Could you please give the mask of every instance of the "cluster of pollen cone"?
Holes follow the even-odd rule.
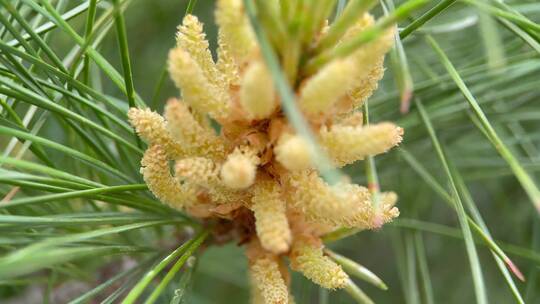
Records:
[[[392,192],[379,193],[377,205],[372,202],[372,195],[368,189],[345,180],[330,185],[319,175],[312,151],[305,138],[297,134],[282,110],[280,99],[241,0],[218,0],[215,19],[219,27],[216,61],[212,58],[201,22],[194,15],[187,15],[179,27],[176,47],[170,51],[168,65],[171,77],[181,91],[181,99],[169,99],[162,116],[148,109],[130,108],[129,118],[140,137],[147,141],[149,146],[143,157],[141,172],[149,188],[159,200],[194,217],[216,223],[216,233],[235,237],[238,242],[246,245],[255,303],[294,303],[288,287],[290,280],[286,265],[323,287],[331,289],[344,288],[350,280],[342,268],[324,253],[321,236],[339,228],[375,229],[399,215],[399,211],[394,206],[398,197]],[[334,167],[339,168],[369,156],[386,152],[401,141],[403,130],[389,122],[365,125],[358,110],[375,89],[384,72],[383,63],[385,54],[392,46],[395,30],[393,26],[385,29],[374,39],[355,48],[347,48],[347,43],[375,24],[374,18],[356,1],[350,1],[342,16],[329,25],[328,19],[336,1],[262,1],[255,1],[261,20],[295,95],[296,106],[304,116],[322,151]],[[335,56],[331,56],[335,50],[346,50]],[[303,20],[299,29],[293,26]]]

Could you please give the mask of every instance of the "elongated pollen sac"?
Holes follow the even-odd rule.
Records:
[[[240,66],[249,59],[250,54],[256,46],[254,34],[250,26],[247,17],[243,12],[244,8],[243,7],[242,0],[217,0],[216,18],[216,22],[219,26],[219,30],[224,44],[230,47],[230,51],[237,65]]]
[[[275,110],[277,106],[275,92],[272,79],[267,69],[263,63],[259,61],[256,61],[248,67],[243,79],[240,94],[240,100],[242,107],[249,117],[253,119],[264,119],[269,117]]]
[[[398,216],[397,195],[392,192],[373,193],[366,188],[344,179],[336,184],[329,184],[320,175],[316,150],[321,150],[335,168],[339,168],[371,156],[387,152],[403,140],[403,129],[390,122],[363,124],[364,117],[359,109],[373,93],[384,73],[384,57],[392,46],[396,29],[395,25],[375,30],[381,35],[368,35],[372,40],[365,41],[364,31],[388,24],[377,22],[368,12],[354,10],[360,1],[349,1],[347,13],[336,18],[335,23],[329,23],[336,1],[313,1],[308,5],[292,5],[299,1],[254,1],[257,11],[266,13],[259,15],[261,28],[268,36],[288,85],[292,89],[296,108],[305,121],[314,138],[305,138],[294,128],[299,120],[289,122],[290,107],[284,107],[279,94],[286,86],[272,77],[276,67],[265,62],[263,52],[268,50],[259,47],[241,0],[217,0],[215,16],[218,32],[217,63],[213,58],[202,24],[197,17],[188,14],[178,28],[175,47],[169,52],[168,71],[182,98],[171,98],[165,105],[164,117],[149,109],[131,108],[127,115],[137,134],[149,145],[141,161],[141,173],[149,189],[160,201],[195,218],[212,223],[216,244],[235,239],[238,244],[246,244],[254,303],[287,304],[294,302],[289,289],[290,277],[285,261],[289,261],[289,266],[323,288],[353,290],[350,279],[341,267],[324,254],[323,235],[342,228],[377,229]],[[294,18],[308,14],[314,20]],[[359,40],[365,42],[357,47],[352,47]]]
[[[301,210],[307,220],[345,227],[353,227],[365,229],[376,228],[373,220],[376,215],[379,219],[379,211],[374,209],[368,189],[364,187],[352,184],[341,183],[331,186],[324,182],[313,170],[307,170],[298,172],[291,173],[283,178],[283,183],[288,187],[295,191],[288,191],[288,199],[290,206]],[[391,209],[385,209],[385,213],[380,213],[380,221],[386,223],[396,216],[396,210]],[[388,200],[392,200],[392,196],[388,196]]]
[[[263,248],[275,254],[285,253],[288,249],[291,241],[291,234],[286,214],[286,204],[282,197],[279,185],[273,181],[268,181],[258,184],[256,189],[254,189],[251,208],[254,212],[256,231]]]
[[[335,125],[329,129],[323,128],[320,133],[321,145],[326,148],[331,158],[335,161],[336,165],[341,166],[353,163],[358,160],[362,160],[367,156],[380,154],[399,144],[402,140],[403,130],[391,123],[381,123],[379,124],[362,127],[362,126],[355,127]]]
[[[179,142],[178,144],[167,130],[167,123],[160,115],[148,109],[141,109],[133,108],[129,110],[128,115],[130,122],[135,128],[137,133],[150,144],[155,144],[160,146],[172,157],[181,157],[186,154]]]
[[[280,163],[287,169],[293,171],[303,170],[311,168],[313,165],[313,157],[308,143],[302,136],[285,134],[280,139],[278,143],[274,149],[276,160]]]
[[[292,268],[301,272],[308,278],[314,282],[328,289],[334,289],[343,288],[347,282],[348,276],[341,267],[323,254],[323,247],[319,240],[311,239],[308,237],[300,236],[295,242],[292,249],[291,258],[291,266]]]
[[[238,149],[229,155],[222,167],[220,175],[223,183],[227,186],[233,189],[244,189],[250,186],[254,183],[257,169],[257,157],[248,153],[250,152],[245,153]]]
[[[284,304],[288,303],[288,293],[287,286],[280,270],[279,259],[278,257],[264,252],[258,243],[253,242],[248,250],[249,268],[252,280],[261,297],[264,299],[264,303],[279,304]]]
[[[211,83],[216,85],[219,84],[219,76],[218,71],[213,61],[211,52],[208,48],[209,44],[203,31],[203,25],[196,16],[188,15],[183,19],[183,24],[178,27],[177,39],[177,46],[186,51],[197,63],[200,67],[204,75]]]
[[[158,145],[154,145],[146,151],[142,161],[142,166],[141,171],[143,174],[144,179],[151,191],[163,202],[173,207],[181,208],[192,203],[194,194],[187,189],[182,187],[171,175],[169,168],[167,153],[164,147]]]
[[[169,55],[169,72],[177,86],[182,88],[182,98],[198,111],[205,113],[218,121],[224,121],[229,114],[230,108],[228,97],[220,88],[209,82],[201,68],[188,52],[180,48],[171,51]]]
[[[323,68],[319,73],[307,81],[306,85],[302,89],[299,104],[306,113],[312,115],[318,114],[323,115],[327,111],[343,96],[344,96],[352,85],[354,80],[351,75],[356,70],[354,64],[351,60],[337,60]]]
[[[167,122],[166,126],[169,133],[176,142],[182,143],[181,148],[186,151],[187,156],[204,156],[213,159],[223,159],[225,156],[225,145],[222,138],[217,136],[213,130],[204,126],[200,123],[186,104],[176,99],[170,99],[165,108],[165,115]]]
[[[213,161],[209,159],[201,157],[195,157],[191,158],[186,158],[176,162],[175,171],[176,169],[176,177],[186,179],[191,181],[191,182],[206,186],[217,183],[218,179],[218,169]]]

